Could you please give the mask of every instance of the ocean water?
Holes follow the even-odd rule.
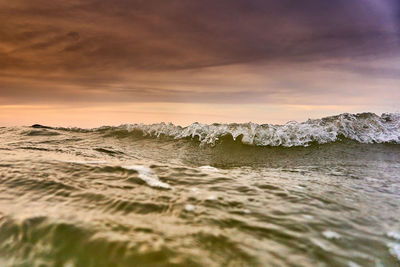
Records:
[[[380,116],[370,113],[346,114],[300,123],[290,122],[284,125],[230,124],[207,125],[195,123],[187,127],[164,124],[145,125],[139,124],[91,129],[44,127],[40,125],[29,127],[0,128],[0,266],[278,266],[400,266],[400,114],[384,114]]]

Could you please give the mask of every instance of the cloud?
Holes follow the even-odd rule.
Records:
[[[324,73],[323,68],[340,72],[345,69],[354,74],[368,76],[373,74],[375,83],[384,84],[383,78],[395,78],[399,70],[386,66],[380,66],[378,71],[372,66],[359,66],[365,59],[382,59],[399,56],[399,2],[394,0],[369,1],[345,0],[328,1],[314,0],[283,0],[279,1],[257,0],[205,0],[201,1],[125,0],[105,1],[101,0],[37,1],[20,0],[11,2],[0,0],[0,62],[0,97],[3,103],[14,102],[56,101],[60,102],[153,101],[218,102],[279,102],[294,96],[302,96],[303,102],[313,94],[331,96],[334,85],[325,84],[317,77],[297,71],[297,67]],[[362,92],[360,77],[352,76],[353,84]],[[256,71],[257,75],[242,70],[233,70],[236,66],[243,66]],[[347,87],[332,78],[336,75],[331,73],[328,79],[340,86]],[[293,72],[288,77],[279,73]],[[349,57],[352,62],[343,64]]]

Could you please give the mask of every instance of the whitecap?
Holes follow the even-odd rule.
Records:
[[[327,231],[322,232],[323,236],[328,239],[339,239],[341,237],[340,234],[339,234],[335,232],[330,230],[325,230]]]
[[[291,121],[283,125],[244,123],[218,124],[209,124],[194,123],[186,127],[177,126],[171,123],[161,123],[148,125],[142,124],[128,124],[119,126],[118,129],[123,129],[129,131],[141,131],[144,136],[150,136],[159,137],[164,136],[176,139],[192,138],[196,138],[203,144],[215,145],[218,140],[225,136],[231,136],[235,140],[239,140],[244,144],[260,146],[282,146],[286,147],[299,146],[307,146],[313,143],[322,144],[339,141],[342,137],[362,143],[393,143],[400,144],[400,113],[385,113],[380,116],[373,113],[365,113],[353,114],[345,113],[340,115],[327,117],[320,119],[311,119],[300,123]]]
[[[169,189],[171,188],[169,184],[160,181],[156,174],[154,174],[150,168],[145,166],[139,165],[130,165],[128,166],[121,166],[124,168],[130,170],[134,170],[138,172],[139,176],[139,178],[143,180],[147,184],[152,187],[160,188]]]
[[[199,167],[199,169],[211,172],[216,172],[220,171],[216,168],[208,165],[203,166]]]
[[[214,195],[211,195],[207,197],[206,200],[215,200],[218,198]]]
[[[191,212],[195,210],[195,206],[190,204],[186,204],[188,205],[185,205],[185,210],[189,212]]]
[[[360,267],[360,265],[358,265],[358,264],[351,261],[348,262],[348,267]]]
[[[389,243],[388,245],[390,254],[397,258],[400,262],[400,244],[396,243]]]
[[[388,237],[395,239],[399,241],[400,241],[400,233],[398,232],[392,232],[394,231],[390,232],[387,233]]]
[[[400,261],[400,243],[395,242],[391,242],[389,243],[388,244],[389,250],[390,254],[391,254],[395,257]],[[400,233],[398,232],[390,231],[392,232],[388,232],[387,235],[389,237],[396,240],[396,241],[400,241]]]

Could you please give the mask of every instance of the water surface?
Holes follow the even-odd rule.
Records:
[[[0,128],[0,266],[311,266],[399,266],[400,260],[400,146],[392,141],[372,144],[344,138],[321,144],[312,140],[305,146],[284,147],[248,145],[243,142],[244,135],[234,138],[233,134],[219,134],[212,144],[201,144],[202,136],[174,138],[165,133],[156,138],[134,129],[106,127],[92,130],[44,128],[34,127]]]

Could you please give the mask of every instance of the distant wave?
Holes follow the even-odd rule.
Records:
[[[323,144],[340,141],[346,139],[368,144],[379,143],[385,143],[400,144],[400,113],[385,113],[380,116],[373,113],[365,113],[353,114],[345,113],[339,115],[327,117],[320,119],[311,119],[300,123],[292,121],[282,125],[246,123],[216,124],[209,124],[194,123],[186,127],[177,126],[171,123],[146,124],[126,124],[116,127],[102,127],[89,130],[77,129],[78,128],[68,130],[87,131],[112,131],[119,132],[123,131],[128,133],[133,132],[149,137],[167,137],[175,139],[185,139],[189,138],[198,140],[203,144],[216,145],[221,138],[231,135],[233,139],[247,145],[264,146],[282,146],[286,147],[299,146],[307,146],[314,143],[319,144]]]

